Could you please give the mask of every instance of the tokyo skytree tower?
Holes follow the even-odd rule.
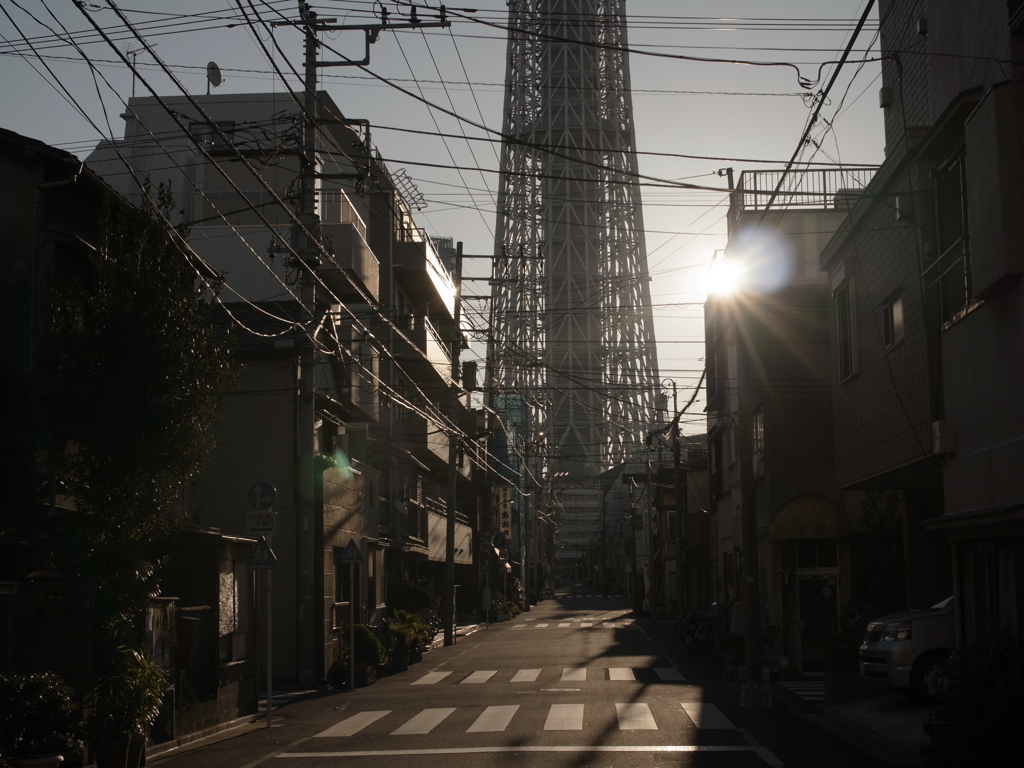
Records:
[[[627,47],[625,0],[514,0],[510,1],[505,108],[492,299],[491,383],[496,409],[518,427],[524,455],[535,476],[561,470],[578,477],[593,476],[622,461],[655,422],[658,374],[635,146]]]

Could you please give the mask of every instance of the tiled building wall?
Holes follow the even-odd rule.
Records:
[[[930,108],[927,84],[929,60],[927,56],[928,37],[918,33],[918,20],[927,19],[928,3],[924,0],[881,0],[879,7],[879,17],[881,21],[880,43],[882,56],[883,85],[890,89],[891,105],[885,111],[885,154],[890,157],[900,149],[906,150],[906,136],[903,125],[924,126],[930,124]]]
[[[841,488],[927,458],[930,451],[933,404],[930,398],[928,338],[924,317],[925,295],[919,271],[919,244],[917,223],[910,217],[897,221],[895,199],[907,193],[911,183],[902,164],[886,186],[873,190],[869,209],[832,259],[832,266],[845,262],[853,292],[856,374],[844,382],[838,381],[838,335],[833,331],[831,346],[834,387],[837,486]],[[905,327],[903,340],[887,350],[883,344],[882,302],[899,290],[904,306]],[[837,327],[836,301],[831,301],[830,322],[833,330]],[[889,163],[898,163],[900,158],[890,158]]]

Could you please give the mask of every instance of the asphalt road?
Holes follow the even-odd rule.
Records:
[[[330,766],[478,768],[482,765],[567,768],[616,766],[739,768],[767,766],[861,768],[883,765],[801,715],[812,707],[790,691],[771,709],[750,710],[738,707],[738,684],[719,680],[709,659],[684,656],[670,634],[634,619],[623,600],[571,593],[541,603],[528,613],[460,639],[456,646],[430,651],[422,663],[354,692],[327,693],[290,704],[276,713],[277,728],[251,726],[201,748],[151,761],[162,768],[303,768]]]

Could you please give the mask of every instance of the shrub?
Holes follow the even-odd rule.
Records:
[[[92,711],[88,724],[89,733],[93,739],[113,739],[125,737],[144,738],[161,710],[166,682],[163,671],[147,656],[135,649],[122,649],[120,657],[113,668],[101,675],[100,681],[91,694]]]
[[[996,635],[982,638],[954,649],[944,663],[945,691],[942,700],[924,726],[931,740],[923,750],[927,765],[944,767],[984,765],[994,768],[1008,768],[1019,763],[1019,729],[1024,720],[1024,639],[1007,629]]]
[[[386,656],[385,648],[371,627],[358,623],[354,628],[355,663],[376,666],[384,663]],[[348,656],[347,648],[343,655],[347,661]],[[348,638],[348,632],[345,632],[346,645]]]
[[[44,754],[61,754],[68,758],[81,749],[81,722],[71,689],[57,674],[46,672],[26,675],[0,676],[0,765],[7,758]]]

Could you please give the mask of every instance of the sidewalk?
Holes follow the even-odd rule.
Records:
[[[833,702],[826,701],[824,677],[809,675],[782,683],[772,683],[773,705],[789,707],[790,711],[857,748],[890,768],[907,768],[921,765],[920,748],[928,742],[922,725],[931,708],[902,693],[881,688],[875,689],[865,685],[851,696],[836,696]],[[676,640],[674,622],[645,619],[640,619],[663,651],[682,667],[697,673],[696,678],[704,674],[718,674],[708,656],[692,656],[686,653]],[[849,688],[840,693],[850,694]]]

